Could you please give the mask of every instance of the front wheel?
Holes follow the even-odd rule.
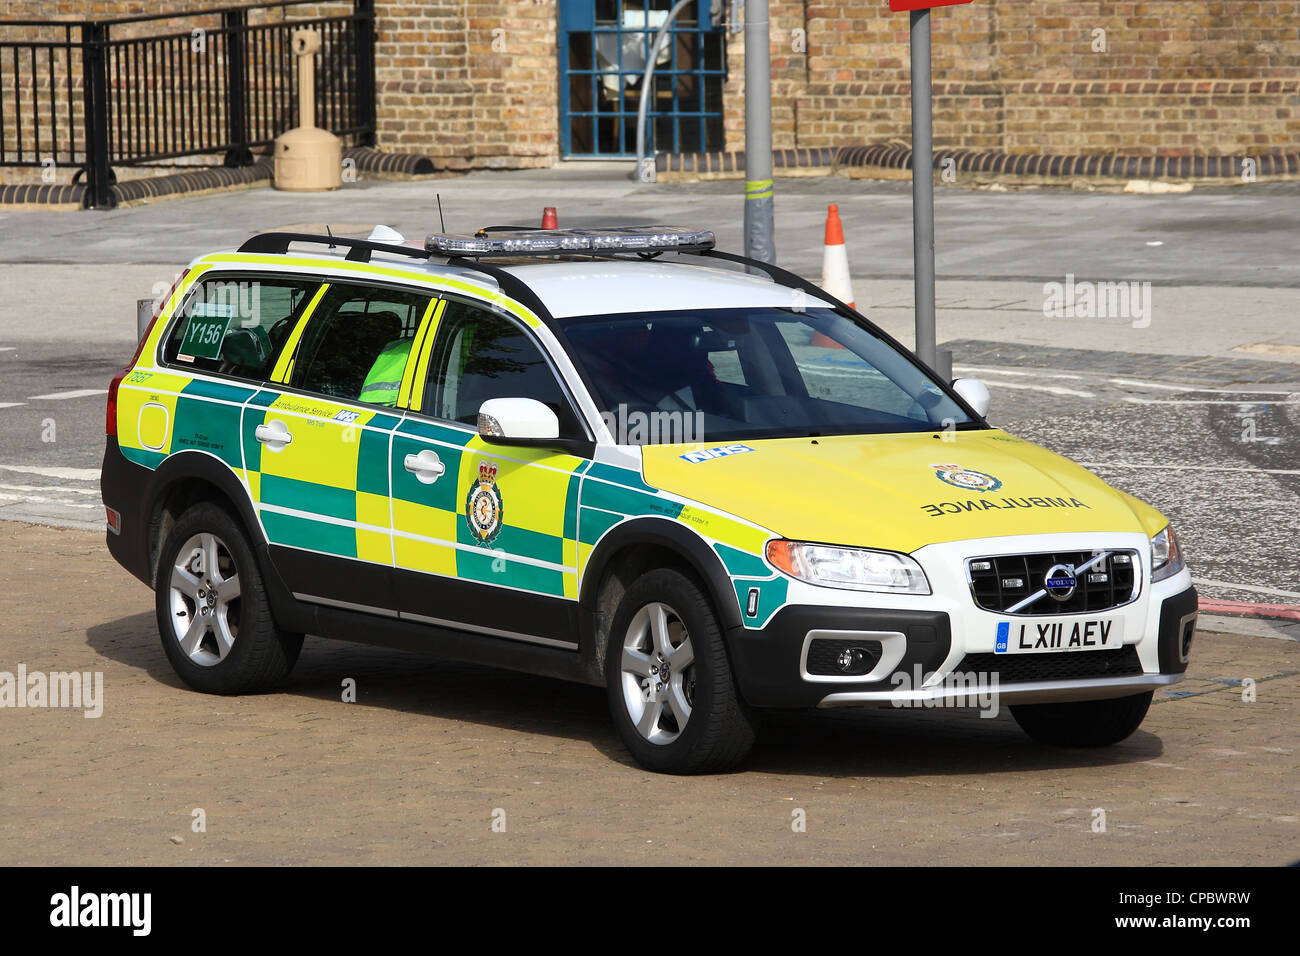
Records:
[[[163,542],[154,584],[158,624],[164,650],[175,671],[192,688],[209,693],[231,695],[271,690],[285,679],[295,663],[302,644],[303,636],[281,632],[275,625],[254,554],[241,527],[223,508],[205,501],[184,512]]]
[[[1107,746],[1122,741],[1136,731],[1146,716],[1153,694],[1149,691],[1141,694],[1112,699],[1012,706],[1010,710],[1015,720],[1028,735],[1041,743],[1072,748]]]
[[[693,580],[675,569],[659,569],[643,575],[628,588],[614,616],[607,650],[606,677],[611,714],[626,746],[639,763],[654,771],[681,774],[720,772],[734,768],[749,753],[756,736],[755,718],[740,696],[731,671],[721,630],[707,597]]]

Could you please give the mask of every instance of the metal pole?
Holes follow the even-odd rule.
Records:
[[[637,163],[634,178],[641,182],[655,182],[654,163],[646,164],[646,127],[649,103],[653,95],[653,81],[657,58],[671,26],[678,15],[691,0],[678,0],[655,35],[641,83],[636,132],[636,153]]]
[[[745,47],[745,155],[746,173],[744,219],[745,254],[750,258],[769,263],[775,263],[772,165],[770,40],[769,29],[768,0],[746,0],[744,17]]]
[[[356,17],[357,48],[357,81],[358,123],[362,128],[360,135],[360,145],[373,147],[376,143],[377,125],[377,104],[375,62],[375,19],[374,0],[354,0],[354,13]]]
[[[109,151],[107,80],[107,26],[97,22],[88,22],[82,25],[82,42],[84,85],[84,113],[86,149],[86,187],[82,204],[89,208],[106,209],[115,206],[111,190],[112,178]]]
[[[932,143],[930,10],[923,9],[911,11],[910,45],[911,49],[912,152],[914,257],[915,354],[931,368],[936,368],[935,290]]]

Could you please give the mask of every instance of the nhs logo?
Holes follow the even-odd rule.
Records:
[[[678,457],[688,462],[696,463],[753,451],[752,447],[742,444],[733,444],[731,445],[723,446],[686,453]]]

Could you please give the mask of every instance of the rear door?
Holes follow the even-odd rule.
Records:
[[[283,384],[268,385],[246,405],[243,424],[245,467],[257,491],[258,513],[280,573],[295,596],[307,602],[393,616],[397,613],[391,582],[392,550],[388,463],[391,435],[401,419],[420,339],[436,304],[435,297],[417,291],[336,281],[323,290],[311,313],[295,332],[295,348],[284,356],[276,375]]]

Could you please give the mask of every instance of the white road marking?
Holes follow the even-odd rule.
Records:
[[[1084,398],[1096,398],[1095,393],[1089,391],[1066,388],[1062,386],[1037,385],[1025,383],[1014,383],[983,379],[983,383],[987,386],[1029,390],[1042,391],[1054,394]]]
[[[38,475],[45,477],[67,480],[86,481],[99,480],[101,473],[99,468],[47,467],[23,465],[0,465],[0,469],[4,470]]]
[[[1132,387],[1173,391],[1181,392],[1192,391],[1215,391],[1211,389],[1196,389],[1189,386],[1158,384],[1157,383],[1111,378],[1109,383]]]
[[[98,395],[107,394],[107,389],[78,389],[27,397],[29,401],[53,401],[74,399]]]
[[[1206,472],[1222,472],[1277,475],[1300,475],[1300,470],[1266,469],[1240,467],[1150,463],[1105,462],[1107,463],[1079,463],[1085,468],[1113,468],[1146,469]]]
[[[1203,585],[1227,588],[1244,591],[1278,596],[1300,598],[1300,592],[1256,586],[1245,585],[1209,579],[1192,578],[1193,583]]]
[[[15,351],[17,347],[0,347],[0,352],[4,352]]]
[[[62,507],[81,509],[97,509],[103,506],[99,502],[91,503],[77,502],[44,496],[30,495],[17,495],[0,492],[0,503],[52,504]]]
[[[1148,399],[1126,396],[1122,399],[1127,402],[1141,404],[1187,405],[1281,405],[1300,404],[1300,400],[1294,398],[1263,400],[1225,400],[1213,399],[1209,400],[1197,399]],[[1278,392],[1268,394],[1282,394],[1293,395],[1294,393],[1284,393]]]
[[[1030,371],[1022,370],[1016,370],[999,367],[986,367],[966,365],[954,365],[954,371],[997,374],[1001,375],[1024,376],[1076,380],[1082,380],[1086,377],[1081,375],[1035,370]]]
[[[0,402],[0,408],[4,408],[17,407],[27,404],[23,402]]]
[[[0,491],[21,492],[49,492],[57,490],[58,492],[88,495],[100,495],[100,489],[64,485],[58,486],[37,486],[0,483]]]

